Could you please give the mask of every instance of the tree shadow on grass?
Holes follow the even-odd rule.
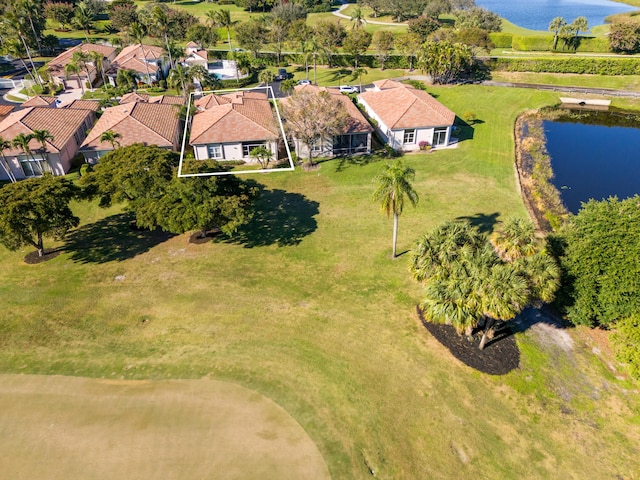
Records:
[[[263,190],[257,200],[253,218],[250,222],[242,227],[231,237],[221,237],[214,240],[242,245],[246,248],[271,245],[288,246],[299,244],[303,238],[316,230],[317,226],[314,216],[319,213],[319,203],[308,199],[303,195],[278,189],[274,190]]]
[[[336,172],[341,172],[351,166],[365,166],[382,160],[383,159],[379,156],[368,154],[363,155],[349,156],[341,157],[339,160],[336,167]]]
[[[498,217],[501,213],[495,212],[490,214],[478,213],[471,216],[461,216],[456,218],[456,220],[461,221],[469,221],[471,225],[478,229],[479,232],[488,234],[492,233]]]
[[[69,252],[72,260],[81,263],[102,263],[127,260],[145,252],[174,236],[174,234],[160,231],[139,230],[132,226],[133,214],[124,213],[110,216],[91,224],[85,225],[73,231],[67,235],[64,250]]]

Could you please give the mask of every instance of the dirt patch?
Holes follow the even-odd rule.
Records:
[[[420,309],[416,307],[417,314],[422,323],[431,334],[435,338],[451,352],[453,356],[468,366],[484,373],[495,375],[504,375],[518,367],[520,360],[520,353],[511,329],[507,324],[503,324],[496,332],[494,338],[488,342],[483,351],[478,348],[482,334],[479,330],[469,337],[459,335],[451,325],[430,323],[425,319]]]
[[[167,480],[205,478],[227,479],[256,478],[271,480],[286,478],[326,480],[330,478],[325,462],[316,446],[297,422],[275,403],[258,393],[230,383],[207,380],[177,381],[117,381],[54,376],[0,375],[0,450],[2,454],[2,477],[14,479],[87,480],[109,478],[159,478]]]
[[[44,256],[39,256],[37,251],[33,251],[27,254],[24,258],[24,262],[31,265],[39,264],[50,260],[57,257],[61,252],[58,248],[54,250],[45,250]]]
[[[206,232],[205,236],[202,235],[202,232],[198,231],[190,235],[188,242],[190,244],[201,245],[210,242],[214,238],[221,234],[220,230],[216,229],[212,230]]]

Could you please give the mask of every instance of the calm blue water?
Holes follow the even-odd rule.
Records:
[[[547,31],[549,24],[554,17],[561,16],[569,23],[579,16],[587,17],[590,28],[605,23],[604,18],[612,14],[635,10],[633,6],[607,0],[476,0],[477,5],[497,13],[502,17],[519,26],[530,29]]]
[[[565,205],[572,213],[577,213],[582,203],[592,199],[600,200],[613,196],[623,199],[640,193],[640,158],[637,153],[640,142],[640,128],[616,127],[545,121],[544,126],[551,163],[555,176],[553,183],[559,190]]]

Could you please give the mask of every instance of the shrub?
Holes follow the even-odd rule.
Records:
[[[623,319],[617,323],[617,332],[611,337],[616,351],[616,358],[620,361],[628,365],[631,376],[640,380],[640,316]]]
[[[491,59],[490,67],[495,70],[511,71],[516,72],[557,73],[589,74],[610,75],[636,75],[640,74],[640,60],[629,58],[592,58],[581,57],[577,58],[546,58],[524,59],[502,58]]]
[[[507,33],[497,32],[493,32],[488,35],[496,48],[512,48],[513,34]]]

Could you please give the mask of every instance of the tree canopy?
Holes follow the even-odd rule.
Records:
[[[37,250],[40,257],[44,255],[43,237],[61,238],[71,229],[79,224],[79,218],[74,216],[69,206],[69,202],[78,195],[79,189],[69,180],[63,177],[55,177],[46,173],[42,176],[6,185],[0,189],[0,242],[12,251],[26,245],[34,246]]]
[[[637,260],[640,256],[640,195],[621,201],[616,198],[601,201],[589,200],[560,235],[567,246],[560,261],[570,283],[568,291],[572,303],[567,308],[568,319],[576,324],[597,325],[608,327],[613,326],[621,319],[640,314],[640,264]]]

